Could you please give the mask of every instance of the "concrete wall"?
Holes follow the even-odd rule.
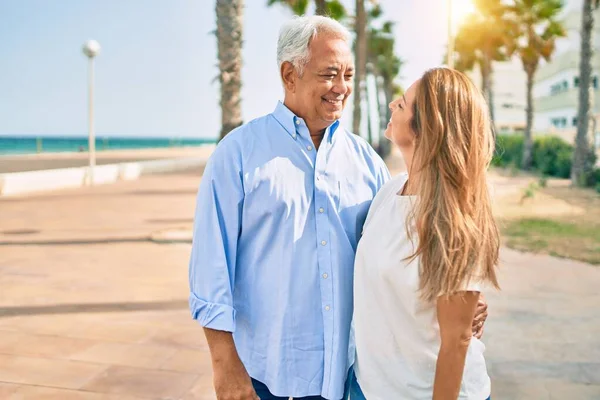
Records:
[[[79,168],[70,168],[36,171],[0,174],[0,196],[9,196],[53,190],[82,187],[91,184],[88,166]],[[125,180],[134,180],[143,175],[176,171],[204,167],[209,157],[194,157],[173,159],[123,163],[98,166],[94,167],[93,181],[94,185],[107,184]]]

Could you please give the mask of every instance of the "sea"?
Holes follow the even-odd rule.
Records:
[[[43,153],[70,152],[84,152],[88,150],[88,138],[83,136],[80,137],[72,136],[0,136],[0,155],[13,155]],[[109,137],[97,137],[95,143],[96,151],[123,149],[140,149],[159,148],[180,147],[199,146],[216,143],[216,139],[194,138],[145,137],[120,137],[113,136]]]

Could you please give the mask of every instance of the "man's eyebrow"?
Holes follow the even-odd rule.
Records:
[[[323,68],[322,71],[329,71],[338,72],[340,70],[339,67],[333,66],[330,66]]]

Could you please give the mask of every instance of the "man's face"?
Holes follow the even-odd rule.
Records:
[[[352,52],[347,42],[333,35],[324,33],[317,36],[309,45],[310,58],[303,71],[302,76],[296,76],[297,82],[294,93],[296,111],[302,118],[323,129],[341,117],[346,102],[352,91],[354,71]]]

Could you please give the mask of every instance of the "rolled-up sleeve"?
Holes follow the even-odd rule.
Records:
[[[233,293],[236,263],[238,237],[241,230],[240,224],[244,193],[242,179],[241,152],[234,140],[224,140],[215,150],[206,166],[197,196],[193,233],[193,241],[189,267],[189,277],[190,291],[189,304],[192,315],[202,326],[217,330],[235,332],[235,310],[233,306]]]

